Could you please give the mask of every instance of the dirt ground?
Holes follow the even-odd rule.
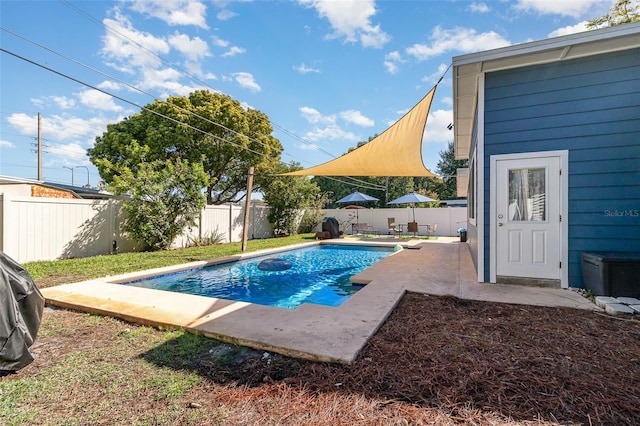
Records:
[[[332,424],[533,424],[640,425],[640,321],[637,317],[613,317],[601,313],[561,308],[548,308],[461,300],[457,298],[407,294],[353,364],[345,365],[312,362],[221,344],[175,363],[164,361],[162,368],[188,369],[205,379],[182,402],[193,407],[219,407],[226,401],[228,424],[322,424],[321,418]],[[47,369],[67,354],[83,350],[83,346],[103,346],[107,351],[115,331],[106,325],[88,329],[74,326],[80,313],[50,309],[43,321],[69,322],[66,333],[39,338],[33,348],[38,354],[36,361],[15,376],[30,376]],[[135,327],[113,319],[114,327]]]

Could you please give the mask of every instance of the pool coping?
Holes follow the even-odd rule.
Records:
[[[70,309],[117,317],[128,321],[157,327],[180,328],[227,342],[314,360],[349,363],[354,359],[368,338],[376,331],[404,293],[396,290],[376,292],[376,309],[360,310],[363,304],[353,301],[355,296],[372,293],[371,278],[358,279],[359,274],[351,278],[355,284],[366,284],[355,294],[337,307],[309,304],[304,304],[295,309],[286,309],[235,301],[122,285],[121,283],[149,277],[288,251],[312,246],[330,244],[379,246],[394,246],[399,244],[406,248],[416,245],[409,241],[383,241],[341,240],[317,241],[229,256],[208,261],[199,261],[105,277],[41,289],[48,304]],[[398,251],[378,263],[396,255]],[[354,319],[355,312],[361,313]]]
[[[477,283],[468,246],[453,239],[402,241],[383,239],[350,240],[344,239],[300,244],[223,258],[210,262],[202,261],[85,281],[41,289],[48,304],[66,308],[117,317],[128,321],[157,327],[180,328],[227,342],[302,358],[329,362],[352,363],[368,340],[381,326],[407,291],[438,295],[450,295],[466,299],[549,306],[562,306],[585,309],[597,309],[595,305],[575,292],[569,290],[527,287],[505,284],[485,284]],[[367,284],[338,307],[304,304],[295,309],[286,309],[117,284],[115,280],[122,282],[133,278],[204,266],[209,264],[252,257],[320,244],[400,245],[416,250],[400,250],[352,277],[352,281]]]

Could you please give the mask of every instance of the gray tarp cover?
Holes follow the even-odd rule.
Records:
[[[39,328],[44,308],[44,299],[28,272],[20,265],[4,253],[0,253],[0,373],[10,371],[16,371],[27,365],[33,361],[33,356],[28,349],[34,342]]]

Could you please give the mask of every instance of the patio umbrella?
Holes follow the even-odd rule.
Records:
[[[360,192],[356,191],[336,201],[336,203],[352,203],[359,202],[374,201],[378,201],[379,199]],[[358,210],[356,208],[356,220],[359,224]]]
[[[417,203],[426,202],[432,202],[436,200],[426,196],[420,194],[415,192],[413,192],[388,202],[388,204],[410,204],[412,209],[413,216],[413,220],[415,223],[415,212],[413,204]]]

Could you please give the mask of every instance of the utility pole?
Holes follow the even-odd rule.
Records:
[[[37,180],[42,181],[43,179],[42,153],[43,148],[42,147],[41,112],[38,112],[37,117],[37,151],[38,175]]]
[[[248,236],[249,218],[251,202],[251,196],[253,180],[254,171],[254,167],[252,165],[249,169],[247,179],[247,186],[246,201],[244,215],[243,232],[242,236],[241,251],[245,253],[247,242]]]

